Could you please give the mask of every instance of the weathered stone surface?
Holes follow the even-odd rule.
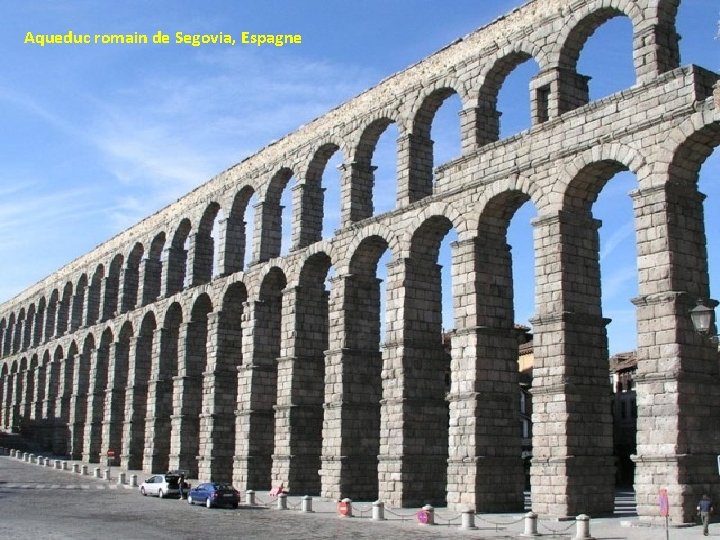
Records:
[[[691,521],[695,499],[706,490],[720,500],[720,481],[712,469],[719,439],[717,351],[692,331],[687,313],[696,298],[709,298],[701,195],[696,191],[699,166],[720,142],[720,95],[715,74],[694,66],[680,68],[674,21],[678,0],[535,0],[383,82],[231,168],[0,306],[0,423],[7,429],[30,424],[37,438],[74,457],[97,463],[112,448],[124,465],[155,471],[180,467],[203,479],[232,480],[242,489],[265,489],[283,483],[291,492],[382,499],[390,505],[444,504],[483,511],[515,510],[523,503],[510,259],[505,240],[509,218],[528,199],[535,205],[536,292],[532,488],[533,510],[558,517],[612,510],[613,463],[606,335],[600,300],[597,227],[590,210],[597,194],[616,171],[631,170],[639,180],[634,200],[638,261],[638,444],[636,483],[640,515],[653,516],[658,486],[669,488],[673,521]],[[614,13],[631,19],[637,84],[622,92],[588,104],[587,78],[576,71],[578,52],[595,29]],[[533,128],[507,140],[498,140],[497,93],[509,70],[531,55],[541,68],[531,84]],[[398,126],[396,210],[373,215],[373,150],[381,133],[393,122]],[[430,128],[436,108],[453,92],[461,98],[462,156],[435,168]],[[442,348],[438,243],[453,228],[459,236],[453,250],[455,328],[450,355]],[[343,153],[341,227],[332,238],[321,240],[323,206],[322,171],[335,150]],[[281,258],[281,196],[284,189],[294,189],[292,250]],[[253,193],[257,195],[251,264],[244,269],[245,210]],[[388,249],[393,261],[388,267],[386,313],[380,314],[376,264]],[[331,266],[335,271],[330,296],[324,287]],[[386,319],[384,344],[380,344],[380,315]],[[218,235],[210,234],[221,211]]]

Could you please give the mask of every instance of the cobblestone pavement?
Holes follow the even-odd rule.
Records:
[[[523,531],[523,514],[477,515],[478,530],[461,530],[459,517],[444,509],[437,509],[436,526],[420,526],[414,518],[414,509],[386,510],[387,521],[375,522],[370,519],[370,503],[354,504],[355,518],[337,517],[334,501],[313,499],[313,514],[300,512],[301,497],[291,497],[286,512],[270,507],[242,507],[237,510],[211,509],[189,505],[184,501],[141,496],[136,488],[86,476],[27,463],[8,456],[0,456],[0,538],[27,539],[148,539],[178,539],[195,538],[208,535],[246,539],[288,538],[301,540],[340,539],[391,539],[404,540],[429,538],[508,539],[520,538]],[[664,540],[664,528],[630,526],[637,518],[592,519],[591,534],[599,540]],[[576,523],[540,520],[538,528],[542,539],[575,539]],[[700,527],[669,530],[670,540],[686,540],[703,536]],[[711,536],[720,537],[720,524],[711,526]],[[267,503],[267,493],[257,499]]]

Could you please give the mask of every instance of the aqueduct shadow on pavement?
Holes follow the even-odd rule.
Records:
[[[717,75],[696,66],[680,67],[675,19],[680,0],[535,0],[388,79],[231,168],[0,306],[2,427],[13,428],[22,417],[38,427],[34,436],[73,458],[97,463],[107,448],[118,449],[122,466],[150,471],[183,467],[200,478],[232,481],[240,489],[265,489],[281,481],[293,492],[381,500],[396,506],[433,502],[485,512],[522,509],[523,479],[517,406],[518,375],[508,223],[519,206],[530,200],[538,212],[534,224],[535,279],[532,498],[534,512],[557,516],[612,511],[614,480],[606,329],[600,302],[598,227],[591,207],[606,182],[621,169],[634,172],[639,185],[633,193],[638,259],[638,423],[635,485],[640,516],[655,516],[658,485],[668,488],[674,522],[692,521],[696,497],[705,489],[720,497],[715,458],[718,448],[718,351],[693,330],[687,314],[697,298],[709,298],[702,195],[697,190],[698,169],[720,141],[720,92]],[[580,50],[596,28],[617,15],[632,22],[636,84],[623,92],[590,103],[587,78],[576,71]],[[499,140],[498,93],[508,72],[530,57],[541,68],[531,84],[533,127],[509,139]],[[379,137],[393,123],[397,129],[396,209],[374,216],[374,150]],[[431,127],[436,110],[452,94],[460,98],[461,157],[434,169]],[[450,360],[442,345],[438,245],[451,230],[458,235],[452,249],[454,324]],[[334,236],[323,240],[323,171],[330,157],[342,154],[341,226]],[[282,192],[292,188],[292,245],[282,257]],[[377,261],[388,252],[385,313],[381,313]],[[244,254],[249,201],[255,200],[252,253]]]

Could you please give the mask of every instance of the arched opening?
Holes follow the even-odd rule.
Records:
[[[109,407],[104,416],[104,427],[106,431],[103,435],[103,449],[113,450],[117,457],[121,455],[124,447],[123,442],[124,420],[130,416],[130,411],[126,409],[126,397],[128,382],[131,340],[134,336],[134,331],[131,321],[126,321],[121,328],[116,342],[112,348],[111,352],[114,356],[109,363],[112,369],[108,382],[107,393],[109,397],[108,403]]]
[[[91,333],[84,341],[82,351],[77,360],[77,386],[72,395],[70,408],[71,414],[69,423],[70,435],[70,447],[68,450],[70,457],[75,460],[82,459],[83,455],[86,451],[84,438],[85,434],[87,418],[88,398],[90,379],[91,359],[95,345],[94,337]]]
[[[26,324],[24,325],[23,334],[22,345],[21,350],[27,350],[31,345],[36,313],[36,307],[33,302],[28,309],[26,319]]]
[[[85,304],[85,298],[88,281],[87,275],[83,274],[79,279],[75,289],[75,293],[72,300],[72,305],[70,319],[70,331],[73,332],[79,328],[83,322],[83,312]]]
[[[164,285],[165,285],[165,296],[169,297],[181,291],[185,285],[187,270],[187,261],[189,237],[191,226],[190,219],[184,218],[178,226],[174,234],[170,245],[164,254],[163,269],[167,268]]]
[[[36,382],[38,366],[38,357],[36,354],[31,357],[26,380],[26,386],[25,393],[26,397],[23,415],[26,421],[31,422],[34,420],[33,414],[35,410],[33,410],[36,398],[36,390],[35,386]],[[27,434],[32,436],[32,432]]]
[[[321,488],[319,472],[321,462],[325,364],[324,352],[328,349],[328,300],[327,279],[331,266],[331,259],[324,253],[317,253],[308,258],[301,270],[297,286],[290,295],[290,300],[294,299],[295,311],[291,324],[294,329],[294,334],[283,336],[285,355],[278,362],[278,394],[275,418],[275,448],[286,446],[288,455],[276,455],[273,464],[273,481],[285,483],[293,493],[319,494]]]
[[[377,457],[380,451],[380,401],[382,397],[382,361],[381,352],[382,282],[378,277],[378,264],[391,256],[387,241],[379,236],[372,236],[363,240],[352,255],[347,275],[339,276],[330,301],[329,315],[330,321],[344,321],[343,325],[337,324],[330,326],[329,350],[326,356],[325,385],[334,391],[326,395],[323,443],[323,496],[342,498],[352,495],[358,500],[376,500],[379,495]],[[333,434],[342,433],[340,445]]]
[[[204,475],[217,481],[232,482],[236,436],[236,420],[235,413],[238,401],[238,371],[243,364],[243,339],[242,324],[244,305],[247,300],[247,292],[243,282],[236,282],[229,286],[224,296],[221,311],[218,317],[218,329],[211,334],[209,346],[216,351],[214,374],[211,369],[204,377],[203,386],[209,390],[204,393],[203,410],[204,414],[201,419],[201,432],[206,433],[211,444],[203,448],[201,441],[200,455],[204,455],[209,466]],[[214,411],[211,425],[203,426],[203,419],[208,419],[208,411]]]
[[[122,277],[122,287],[121,314],[137,308],[140,279],[140,266],[144,252],[144,247],[141,243],[137,242],[131,251],[128,256],[126,265]]]
[[[106,329],[101,336],[99,347],[90,354],[90,374],[95,376],[90,380],[88,391],[88,404],[85,431],[86,446],[83,453],[83,461],[90,463],[99,463],[102,450],[103,434],[103,423],[105,416],[106,393],[108,384],[111,348],[114,338],[111,329]]]
[[[235,196],[226,222],[222,256],[223,263],[222,268],[223,275],[228,275],[242,271],[250,262],[252,255],[252,241],[254,230],[254,214],[258,199],[253,189],[249,186],[244,186]]]
[[[532,81],[539,74],[539,67],[536,61],[531,57],[521,53],[517,53],[506,58],[498,63],[492,73],[496,87],[495,93],[499,126],[499,138],[503,139],[512,136],[530,128],[534,124],[546,120],[541,111],[543,104],[537,103],[533,106],[533,99],[540,99],[536,96],[532,96],[530,90]]]
[[[455,90],[451,88],[441,88],[428,95],[415,115],[410,143],[407,194],[399,193],[400,199],[412,203],[432,194],[433,190],[434,168],[461,155],[460,113],[462,104]]]
[[[634,31],[630,22],[622,11],[613,7],[606,7],[595,11],[583,19],[570,31],[562,48],[559,61],[563,76],[559,86],[560,113],[575,109],[588,103],[591,98],[590,77],[578,71],[582,66],[591,69],[590,73],[597,79],[592,85],[592,98],[596,99],[635,84],[636,78]],[[590,39],[601,26],[606,26],[594,38]],[[622,20],[607,22],[618,17]],[[582,51],[583,62],[579,63]]]
[[[105,274],[103,265],[98,265],[91,279],[88,291],[88,304],[85,324],[89,326],[95,324],[100,319],[101,298],[102,284]]]
[[[214,271],[217,267],[216,260],[215,238],[217,237],[219,226],[219,218],[222,217],[219,204],[214,201],[208,205],[199,222],[197,230],[191,240],[191,248],[193,252],[193,256],[190,262],[192,266],[192,274],[190,277],[190,286],[196,286],[210,281],[214,275]]]
[[[275,435],[275,407],[277,403],[278,386],[278,360],[281,354],[282,326],[282,294],[288,283],[282,271],[275,267],[270,270],[262,280],[257,301],[251,303],[253,324],[253,330],[244,346],[253,353],[243,360],[243,366],[239,371],[239,392],[236,438],[236,466],[233,479],[236,485],[246,489],[270,489],[272,484],[271,477]]]
[[[383,402],[381,414],[380,460],[388,462],[380,474],[380,493],[382,498],[392,500],[393,504],[409,506],[427,503],[441,505],[446,503],[447,478],[449,407],[445,398],[450,359],[450,355],[443,345],[441,268],[438,263],[441,241],[453,228],[452,223],[444,216],[434,216],[425,220],[413,234],[409,257],[392,265],[388,270],[387,326],[383,354]],[[395,494],[393,475],[402,470],[402,484]]]
[[[21,308],[16,321],[13,334],[12,349],[12,353],[14,354],[19,352],[21,348],[22,342],[23,330],[26,324],[26,312],[25,308]]]
[[[149,311],[142,320],[135,347],[134,364],[130,367],[129,382],[126,398],[128,406],[123,435],[123,441],[122,464],[128,469],[143,469],[145,435],[148,403],[148,395],[152,382],[152,375],[153,351],[156,326],[155,314]]]
[[[73,341],[70,346],[66,355],[63,359],[59,369],[60,374],[59,383],[58,404],[56,411],[58,420],[57,427],[57,431],[54,438],[54,446],[53,450],[59,455],[67,455],[71,445],[70,431],[69,427],[71,416],[71,401],[73,394],[73,382],[75,377],[76,359],[78,353],[77,344]]]
[[[162,288],[162,273],[163,269],[162,256],[166,240],[165,232],[159,232],[151,241],[149,250],[143,264],[141,304],[146,305],[151,303],[158,299],[161,295]]]
[[[45,297],[42,297],[39,302],[35,317],[33,328],[32,346],[37,347],[42,343],[46,321],[46,301]],[[0,329],[0,345],[2,342],[2,332]]]
[[[118,310],[118,305],[120,294],[120,277],[124,260],[123,255],[117,254],[110,263],[103,301],[102,312],[102,320],[108,320],[115,316]]]
[[[153,355],[148,390],[145,443],[145,454],[146,458],[143,462],[143,470],[149,473],[170,468],[170,462],[172,427],[171,420],[174,411],[173,396],[174,379],[179,375],[179,346],[180,328],[183,323],[183,314],[179,303],[173,303],[168,309],[165,315],[162,327],[159,334],[160,344],[159,354]]]
[[[336,230],[341,227],[341,187],[342,175],[340,169],[343,165],[343,155],[338,146],[332,143],[327,143],[318,149],[308,167],[305,181],[302,187],[301,228],[298,247],[304,247],[320,240],[331,238]]]
[[[366,127],[356,150],[354,162],[350,164],[349,181],[345,187],[351,191],[342,198],[346,201],[350,201],[348,207],[342,209],[344,224],[355,222],[393,210],[396,206],[397,192],[398,147],[397,143],[399,135],[397,126],[390,118],[379,118]]]
[[[587,38],[581,49],[577,63],[577,71],[589,79],[589,100],[597,100],[633,86],[636,82],[635,69],[633,61],[633,28],[632,23],[628,17],[617,14],[594,28]]]
[[[255,231],[259,240],[258,263],[274,257],[285,255],[289,252],[294,241],[293,222],[293,195],[294,185],[291,188],[293,173],[289,168],[282,168],[272,177],[262,204],[261,231]]]
[[[208,354],[207,344],[208,330],[208,314],[212,312],[212,304],[207,294],[201,294],[194,303],[184,338],[185,353],[184,358],[180,359],[179,376],[175,382],[175,394],[182,398],[176,404],[173,422],[173,435],[171,461],[171,466],[188,471],[188,477],[193,478],[198,477],[199,472],[197,458],[200,448],[200,416],[202,412],[203,392],[212,392],[211,388],[204,388],[203,373],[207,370]]]

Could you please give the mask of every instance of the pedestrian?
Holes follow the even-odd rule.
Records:
[[[700,515],[702,522],[703,528],[703,532],[704,536],[709,536],[709,529],[710,515],[713,511],[712,502],[707,494],[704,493],[697,506],[697,510]]]
[[[179,486],[179,490],[180,500],[182,501],[184,497],[184,488],[185,478],[183,473],[180,473],[179,476],[178,482]]]

